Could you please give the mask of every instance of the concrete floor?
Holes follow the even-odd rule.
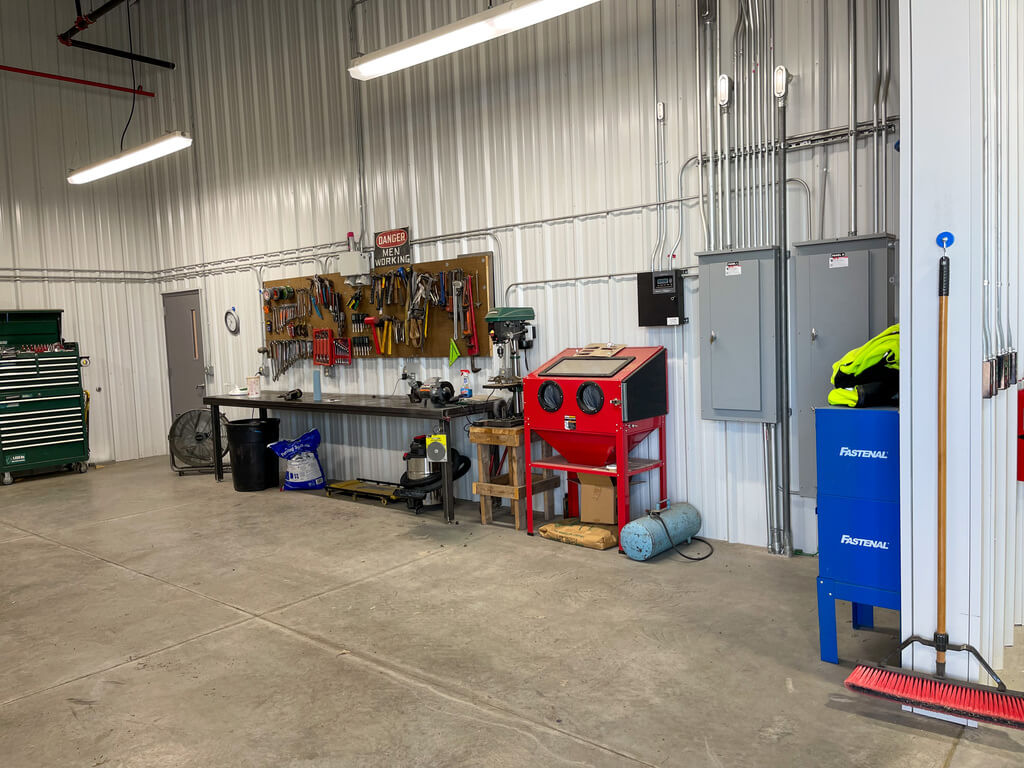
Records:
[[[990,727],[967,729],[905,714],[898,707],[847,693],[841,684],[849,669],[818,662],[814,559],[781,560],[749,547],[719,544],[713,558],[698,565],[667,555],[647,564],[534,538],[500,525],[481,527],[466,508],[460,526],[445,526],[438,517],[299,494],[240,494],[206,476],[179,478],[158,458],[69,475],[30,479],[0,490],[0,766],[32,766],[546,766],[569,765],[622,766],[1019,766],[1024,764],[1024,734]],[[854,632],[844,609],[839,654],[848,660],[883,656],[895,636],[896,615],[880,615],[881,632]]]

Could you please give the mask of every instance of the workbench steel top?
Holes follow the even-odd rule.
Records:
[[[406,395],[324,394],[320,402],[313,401],[312,394],[306,393],[298,400],[288,401],[279,398],[283,391],[264,391],[258,399],[245,396],[215,395],[204,397],[204,405],[215,405],[219,407],[259,408],[278,410],[285,409],[386,416],[406,418],[449,419],[476,414],[492,414],[502,399],[458,401],[445,407],[435,407],[427,403],[412,403]]]

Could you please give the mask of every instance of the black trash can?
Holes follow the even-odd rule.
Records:
[[[260,491],[277,486],[279,479],[279,460],[276,454],[266,446],[279,440],[280,420],[276,418],[236,420],[228,423],[227,428],[233,485],[236,491]]]

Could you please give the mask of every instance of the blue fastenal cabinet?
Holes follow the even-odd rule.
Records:
[[[821,659],[838,663],[835,600],[841,599],[853,602],[853,622],[855,629],[873,626],[873,606],[898,610],[900,606],[899,431],[899,412],[892,408],[860,409],[824,407],[815,410],[818,489],[817,503],[819,552],[818,603]]]

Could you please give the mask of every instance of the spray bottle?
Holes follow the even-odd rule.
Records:
[[[470,371],[466,369],[461,369],[460,372],[462,376],[461,381],[460,398],[468,398],[472,397],[473,393],[471,386],[470,375]]]

